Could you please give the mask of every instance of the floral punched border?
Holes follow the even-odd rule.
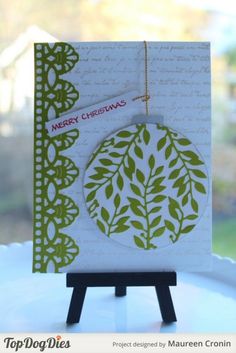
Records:
[[[79,254],[79,247],[71,237],[64,233],[66,227],[70,226],[79,215],[79,208],[71,197],[65,196],[61,191],[72,185],[77,179],[79,175],[79,169],[70,158],[63,155],[63,152],[67,150],[76,142],[79,137],[79,130],[73,130],[62,135],[52,138],[48,136],[45,126],[45,122],[49,120],[49,115],[57,116],[71,109],[79,98],[79,93],[75,88],[72,83],[61,78],[62,75],[72,70],[75,65],[79,60],[79,55],[69,43],[39,43],[35,44],[35,99],[34,114],[35,118],[34,123],[34,236],[33,259],[33,272],[60,272],[61,268],[67,266],[72,263]]]

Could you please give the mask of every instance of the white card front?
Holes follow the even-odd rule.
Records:
[[[163,124],[145,123],[135,123],[135,115],[145,114],[145,102],[137,99],[131,109],[123,107],[114,114],[107,114],[75,127],[70,117],[75,112],[91,112],[90,107],[99,102],[110,101],[116,97],[135,90],[138,97],[145,94],[144,46],[143,42],[126,42],[94,43],[79,43],[35,44],[35,143],[34,254],[33,266],[35,272],[76,272],[153,271],[169,270],[184,271],[203,271],[209,269],[211,256],[211,138],[210,73],[210,43],[182,43],[148,42],[148,69],[149,113],[162,116]],[[66,133],[50,137],[46,127],[54,126],[57,121],[62,123],[68,120],[72,124],[56,126],[67,129]]]

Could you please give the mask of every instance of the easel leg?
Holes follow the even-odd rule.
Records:
[[[67,324],[79,323],[83,305],[87,287],[74,287],[72,295],[69,309],[67,319]]]
[[[124,286],[116,286],[115,289],[115,296],[118,297],[126,296],[126,287]]]
[[[160,285],[155,287],[157,296],[158,298],[160,309],[163,321],[166,323],[174,322],[177,321],[173,304],[170,291],[169,286],[165,285]]]

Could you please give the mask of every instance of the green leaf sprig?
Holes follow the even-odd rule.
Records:
[[[170,180],[174,180],[173,184],[173,188],[178,188],[177,197],[181,197],[181,202],[183,207],[190,201],[193,212],[198,212],[199,207],[197,202],[194,196],[194,190],[199,193],[206,194],[206,190],[204,185],[198,179],[206,179],[207,177],[203,171],[198,168],[204,164],[203,162],[196,153],[190,150],[186,150],[186,146],[191,145],[191,142],[186,138],[179,138],[178,134],[167,127],[159,124],[157,126],[157,130],[165,130],[165,135],[157,142],[157,150],[159,151],[165,147],[165,156],[166,160],[170,159],[169,168],[173,169],[170,174],[169,177]],[[174,170],[177,163],[181,166]]]
[[[101,216],[102,220],[97,219],[97,224],[101,231],[107,235],[109,237],[113,234],[121,233],[129,229],[129,224],[127,223],[130,217],[125,215],[129,207],[129,205],[125,205],[121,207],[120,206],[121,199],[118,193],[114,198],[114,205],[115,207],[113,215],[110,214],[108,210],[104,207],[101,208]]]
[[[114,138],[110,138],[112,139],[105,139],[95,151],[92,155],[87,165],[87,169],[90,166],[97,157],[100,154],[107,153],[109,147],[113,145],[114,145]]]
[[[161,174],[164,168],[163,166],[155,167],[155,158],[153,154],[151,154],[148,161],[149,167],[149,173],[146,179],[141,170],[136,169],[136,178],[139,184],[131,183],[130,185],[134,195],[134,197],[127,197],[130,203],[130,207],[134,215],[143,219],[143,221],[137,220],[131,220],[131,223],[134,228],[139,231],[139,235],[134,235],[134,241],[137,247],[147,250],[157,248],[153,240],[163,234],[165,230],[165,226],[160,226],[161,220],[161,215],[153,217],[153,214],[160,213],[162,201],[166,199],[165,195],[160,193],[167,187],[162,184],[164,178]],[[152,204],[156,204],[154,208]]]
[[[168,198],[169,202],[168,209],[170,215],[174,221],[171,221],[166,219],[165,222],[165,226],[171,233],[169,237],[174,244],[179,238],[182,234],[186,234],[190,232],[195,226],[195,224],[189,224],[189,220],[194,220],[198,218],[198,214],[190,214],[186,216],[185,216],[181,207],[179,203],[174,199],[170,197]],[[188,224],[186,226],[186,222],[187,220]]]

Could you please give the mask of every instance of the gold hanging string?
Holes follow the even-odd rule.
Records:
[[[148,117],[149,113],[149,109],[148,102],[150,98],[150,96],[148,92],[148,52],[147,43],[148,42],[144,41],[145,60],[145,94],[137,97],[133,98],[133,101],[140,99],[144,102],[145,102],[146,106],[146,114]]]

